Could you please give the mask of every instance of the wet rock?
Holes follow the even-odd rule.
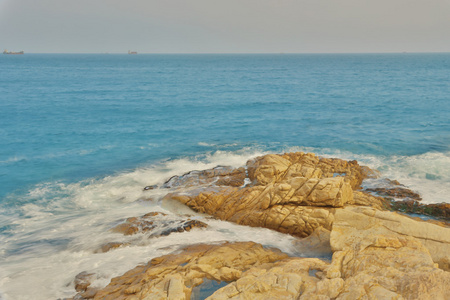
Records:
[[[74,282],[76,292],[85,292],[87,289],[91,284],[91,283],[95,278],[95,274],[93,273],[89,273],[85,271],[84,271],[76,275]]]
[[[212,169],[205,170],[201,171],[192,171],[185,174],[181,176],[174,176],[164,183],[162,187],[167,188],[189,187],[207,185],[227,186],[231,186],[238,187],[244,185],[244,183],[246,176],[245,168],[242,167],[237,169],[227,166],[219,166]]]
[[[189,231],[195,228],[206,228],[207,224],[201,221],[193,219],[186,215],[169,215],[159,212],[151,212],[141,216],[128,218],[122,223],[117,225],[110,230],[113,232],[120,233],[126,236],[134,235],[140,233],[145,234],[145,238],[151,238],[163,236],[166,236],[172,233]],[[109,242],[101,245],[99,249],[95,250],[96,253],[104,253],[120,247],[132,245],[139,245],[142,243],[141,238],[137,237],[126,242]]]
[[[377,195],[385,197],[391,197],[399,199],[409,199],[418,201],[422,200],[421,196],[417,193],[405,187],[393,187],[389,188],[369,188],[365,190],[376,194]]]
[[[408,213],[418,214],[431,216],[439,218],[445,221],[450,221],[450,203],[426,204],[422,204],[416,201],[412,200],[405,200],[403,201],[391,201],[391,209],[397,211]]]
[[[105,253],[111,250],[124,246],[128,246],[129,244],[130,243],[116,242],[108,242],[110,243],[103,244],[100,249],[95,252],[98,253]]]
[[[208,227],[206,223],[196,220],[192,220],[186,215],[184,219],[177,216],[170,216],[164,213],[158,212],[151,212],[139,217],[134,217],[128,218],[125,222],[118,225],[111,229],[114,232],[126,235],[132,235],[138,233],[145,233],[150,232],[152,237],[156,236],[167,235],[173,232],[178,232],[189,231],[193,228],[203,228]]]
[[[143,191],[144,189],[144,191],[156,189],[157,187],[157,185],[153,185],[149,186],[144,187]]]
[[[162,236],[166,236],[173,232],[178,232],[189,231],[193,228],[203,228],[207,227],[207,224],[197,220],[188,220],[177,227],[171,228],[164,230],[159,234]]]

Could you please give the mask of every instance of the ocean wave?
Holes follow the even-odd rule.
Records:
[[[112,205],[112,203],[127,203],[146,198],[148,194],[142,190],[144,186],[155,185],[162,185],[166,180],[175,175],[181,175],[193,170],[202,170],[212,168],[221,165],[236,167],[244,166],[249,158],[270,153],[266,148],[257,145],[233,151],[218,150],[204,153],[194,156],[175,159],[169,159],[148,165],[129,171],[123,172],[100,178],[92,178],[73,183],[52,182],[42,183],[37,185],[22,196],[10,195],[6,202],[14,202],[21,205],[29,203],[42,206],[44,210],[86,209],[94,209]],[[421,194],[424,203],[450,202],[448,195],[450,194],[450,152],[430,152],[418,155],[408,156],[387,156],[360,154],[329,148],[297,147],[285,147],[279,146],[277,153],[294,152],[312,152],[324,157],[335,157],[350,160],[356,160],[361,164],[380,171],[382,177],[396,180]]]
[[[14,156],[12,157],[11,157],[5,160],[1,161],[0,160],[0,164],[6,164],[18,162],[27,160],[28,159],[24,156]]]

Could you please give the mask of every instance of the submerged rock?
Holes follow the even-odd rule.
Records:
[[[140,233],[145,234],[145,238],[151,238],[163,236],[166,236],[172,233],[189,231],[195,228],[205,228],[209,225],[201,221],[192,219],[188,216],[172,216],[159,212],[151,212],[139,217],[132,217],[125,220],[125,222],[119,224],[110,230],[116,233],[120,233],[126,236],[134,235]],[[100,246],[101,247],[94,252],[103,253],[124,246],[128,246],[132,244],[141,244],[139,239],[127,242],[109,242]]]
[[[144,187],[143,191],[144,189],[144,191],[156,189],[157,187],[157,185],[153,185],[149,186]]]
[[[207,227],[206,223],[188,218],[185,220],[177,218],[170,218],[167,214],[159,212],[151,212],[139,217],[133,217],[126,219],[126,221],[114,227],[111,231],[124,234],[125,235],[132,235],[140,232],[142,233],[151,232],[151,237],[156,236],[167,235],[173,232],[177,232],[190,231],[193,227],[202,228]]]
[[[76,292],[82,292],[86,291],[89,286],[90,286],[93,279],[94,279],[95,275],[94,273],[89,273],[85,271],[84,271],[76,275],[74,282]]]

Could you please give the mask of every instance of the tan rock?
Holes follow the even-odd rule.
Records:
[[[332,253],[330,243],[330,231],[321,227],[317,227],[312,234],[305,238],[297,240],[298,241],[293,242],[295,248],[297,252],[302,253],[302,256],[309,257],[326,257],[331,256]]]
[[[355,239],[351,245],[334,253],[332,263],[326,272],[327,277],[331,279],[338,278],[344,279],[345,283],[342,291],[336,299],[448,299],[448,287],[450,283],[450,273],[436,267],[432,260],[428,250],[416,239],[408,236],[388,235],[374,235],[370,232],[366,232],[366,236],[362,233],[359,239]]]
[[[173,254],[153,259],[147,266],[139,266],[119,277],[113,278],[108,286],[96,293],[94,299],[190,299],[192,288],[201,284],[204,279],[220,281],[235,281],[241,277],[243,271],[266,264],[287,258],[287,255],[277,250],[266,249],[258,244],[248,242],[244,243],[226,243],[222,245],[196,245],[187,247],[179,254]]]
[[[188,206],[198,212],[210,214],[220,219],[234,222],[239,224],[260,227],[264,227],[299,236],[306,237],[319,227],[330,230],[333,219],[333,207],[340,207],[354,203],[354,193],[351,187],[358,188],[364,178],[370,176],[371,170],[361,166],[355,161],[320,158],[311,153],[300,153],[275,154],[258,157],[247,162],[248,175],[253,184],[245,187],[226,187],[210,186],[188,192],[168,194],[163,200],[176,200]],[[372,206],[380,207],[378,199],[367,195],[358,194],[358,204],[366,204],[375,199],[377,203]]]
[[[365,178],[376,176],[375,172],[367,167],[362,167],[355,161],[349,161],[333,158],[321,158],[312,153],[296,152],[298,153],[287,153],[282,155],[272,154],[255,158],[247,162],[248,175],[250,180],[258,185],[265,185],[276,182],[287,181],[291,178],[302,177],[309,178],[331,178],[337,176],[345,177],[345,181],[349,183],[353,189],[358,189]]]
[[[366,192],[358,191],[353,191],[353,199],[354,205],[365,206],[369,206],[375,208],[379,210],[385,210],[389,208],[390,208],[390,202],[384,198],[380,197],[374,196]]]
[[[82,272],[77,275],[76,276],[74,281],[75,289],[78,292],[82,292],[86,291],[89,286],[91,285],[91,281],[95,278],[95,274],[93,273],[89,273],[85,271],[83,272]]]
[[[209,214],[221,219],[244,225],[269,228],[303,237],[307,236],[320,226],[330,230],[333,217],[330,207],[341,207],[346,203],[353,201],[353,195],[350,185],[341,177],[334,178],[313,179],[295,178],[286,183],[279,183],[244,188],[221,188],[207,189],[196,195],[191,196],[184,194],[169,194],[164,198],[178,200],[196,211]]]
[[[223,299],[313,299],[311,298],[298,298],[302,295],[320,295],[326,299],[331,297],[335,297],[343,286],[343,279],[326,279],[322,280],[310,275],[310,271],[326,270],[328,264],[316,258],[291,258],[279,262],[258,266],[253,268],[242,274],[241,278],[223,288],[218,290],[208,298],[210,300]]]
[[[434,262],[438,263],[440,267],[448,270],[448,261],[450,261],[450,228],[440,226],[426,222],[419,222],[407,217],[393,212],[385,211],[380,211],[372,208],[362,207],[347,207],[342,209],[337,209],[335,213],[335,218],[330,238],[331,247],[333,251],[338,251],[350,246],[368,235],[375,236],[385,235],[392,236],[408,236],[413,237],[420,241],[429,251]],[[374,242],[365,238],[364,241]]]
[[[295,205],[295,202],[286,204],[277,204],[286,200],[282,195],[288,193],[271,185],[265,188],[260,186],[243,189],[237,189],[231,188],[219,190],[205,191],[194,197],[185,195],[171,194],[167,195],[165,199],[175,199],[187,205],[195,211],[212,215],[220,219],[234,222],[238,224],[256,227],[264,227],[299,236],[305,237],[312,233],[316,228],[321,227],[330,230],[333,219],[332,208],[326,207],[321,208],[312,206],[305,206]]]

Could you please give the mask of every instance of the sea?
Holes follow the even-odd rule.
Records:
[[[0,55],[0,299],[62,299],[75,296],[74,277],[82,271],[95,274],[94,287],[103,287],[114,277],[155,257],[173,252],[186,245],[204,242],[239,241],[254,241],[297,256],[315,256],[298,250],[296,238],[266,229],[246,227],[209,218],[161,200],[168,190],[159,187],[174,175],[226,165],[235,167],[244,166],[248,159],[268,153],[313,152],[321,156],[355,160],[380,172],[380,178],[394,179],[422,195],[423,203],[450,203],[450,53],[338,54],[37,54]],[[102,244],[112,241],[127,242],[129,238],[109,230],[129,217],[140,216],[153,211],[165,212],[175,219],[186,213],[208,224],[208,227],[154,238],[139,233],[140,242],[102,253],[96,251]],[[144,187],[154,185],[158,188],[145,191]],[[365,184],[376,185],[376,180]]]

